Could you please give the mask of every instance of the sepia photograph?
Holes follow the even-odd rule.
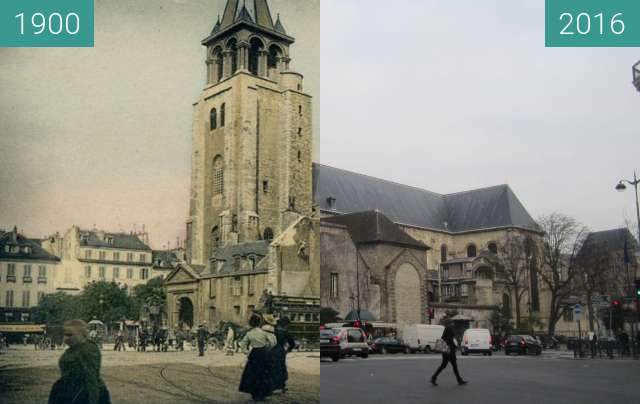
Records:
[[[0,48],[2,202],[0,217],[0,402],[5,403],[157,403],[248,402],[319,403],[319,222],[313,207],[312,161],[319,155],[319,1],[215,0],[95,1],[95,5],[94,47]]]

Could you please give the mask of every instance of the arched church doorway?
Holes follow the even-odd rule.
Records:
[[[179,301],[179,315],[178,317],[179,323],[190,328],[194,327],[193,326],[193,318],[194,316],[193,305],[190,299],[186,297],[182,297]]]
[[[421,282],[418,273],[414,266],[408,263],[403,263],[396,272],[395,281],[395,320],[399,331],[403,329],[405,325],[416,324],[421,322],[421,311],[423,307],[420,291]]]

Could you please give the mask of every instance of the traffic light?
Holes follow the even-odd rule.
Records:
[[[640,299],[640,279],[636,279],[635,282],[635,295],[637,299]]]
[[[612,301],[612,306],[615,310],[616,309],[620,308],[621,303],[620,300],[615,299],[615,300]]]

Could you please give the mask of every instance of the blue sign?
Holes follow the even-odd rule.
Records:
[[[579,315],[581,313],[582,307],[580,304],[575,304],[574,307],[574,313],[575,315]]]

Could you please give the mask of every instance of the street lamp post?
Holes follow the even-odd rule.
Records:
[[[623,179],[619,181],[615,188],[618,191],[623,191],[627,188],[625,184],[626,183],[633,186],[635,191],[636,212],[638,229],[638,239],[640,242],[640,206],[638,198],[638,186],[640,182],[637,177],[636,172],[634,172],[634,180],[627,180]]]
[[[627,180],[623,179],[619,181],[615,188],[618,191],[624,191],[626,188],[625,183],[633,186],[635,193],[636,211],[638,238],[638,242],[640,242],[640,206],[638,198],[638,186],[640,182],[637,177],[635,170],[633,180]],[[634,67],[634,83],[640,92],[640,61]],[[638,318],[640,318],[640,299],[636,295],[636,309]],[[636,329],[635,341],[633,341],[634,357],[636,353],[636,345],[638,342],[638,330]],[[633,251],[633,255],[635,258],[635,251]],[[632,333],[634,327],[632,322]],[[624,254],[627,254],[626,250]]]

